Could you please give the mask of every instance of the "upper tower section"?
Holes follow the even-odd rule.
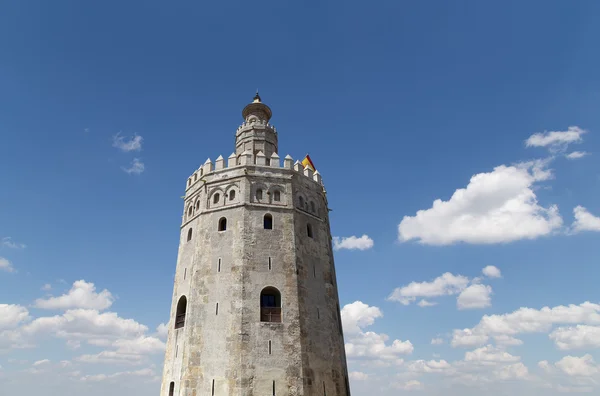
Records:
[[[236,130],[236,155],[239,156],[246,151],[250,151],[255,157],[260,151],[269,159],[273,153],[278,153],[278,147],[277,130],[268,122],[272,116],[272,110],[265,104],[261,102],[261,99],[257,91],[252,103],[249,104],[243,109],[242,114],[244,121],[242,125]]]

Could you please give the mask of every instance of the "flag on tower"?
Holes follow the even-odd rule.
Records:
[[[317,170],[316,169],[309,155],[307,154],[305,158],[303,159],[302,164],[305,168],[306,167],[308,166],[313,171]]]

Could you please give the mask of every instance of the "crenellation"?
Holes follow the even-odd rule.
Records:
[[[266,166],[267,165],[266,161],[266,157],[264,153],[261,151],[259,151],[256,156],[256,165],[262,166]]]
[[[315,170],[314,174],[313,175],[313,180],[318,183],[321,184],[322,184],[322,180],[321,175],[318,171],[319,170]]]
[[[313,178],[313,171],[310,167],[306,166],[305,168],[304,166],[304,170],[303,174],[307,177],[311,179]]]
[[[215,162],[215,170],[220,170],[225,168],[225,163],[224,159],[222,155],[219,155],[219,156]]]
[[[277,153],[273,153],[271,156],[270,161],[270,166],[272,167],[279,168],[280,166],[280,158]]]
[[[235,167],[237,164],[237,157],[234,151],[228,158],[228,160],[227,167],[232,168],[230,167]]]
[[[202,174],[205,175],[213,171],[213,164],[209,157],[202,167]]]
[[[254,156],[251,151],[247,150],[241,154],[241,165],[253,165],[254,163]]]
[[[292,157],[288,154],[284,159],[284,168],[289,169],[293,169],[293,167],[294,161]]]
[[[294,163],[293,169],[297,172],[303,173],[302,172],[304,169],[304,167],[299,160],[295,160],[297,161]]]
[[[282,167],[279,155],[274,152],[269,159],[261,150],[254,156],[250,150],[245,150],[238,158],[235,153],[230,154],[226,163],[223,155],[219,155],[213,166],[210,158],[194,173],[189,177],[186,186],[186,195],[193,193],[197,188],[196,183],[200,182],[205,183],[210,176],[217,172],[226,170],[240,166],[248,167],[249,166],[274,168],[284,170],[291,170],[308,178],[319,184],[323,184],[321,175],[319,172],[303,166],[299,160],[294,161],[290,155],[285,156]]]

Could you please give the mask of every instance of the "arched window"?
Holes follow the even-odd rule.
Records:
[[[174,396],[174,384],[175,386],[174,382],[171,382],[169,388],[169,396]]]
[[[213,203],[216,204],[218,203],[220,199],[220,195],[219,193],[215,193],[213,197]]]
[[[199,199],[196,203],[196,210],[199,210],[200,208],[200,201]]]
[[[261,291],[260,299],[261,309],[261,322],[281,322],[282,317],[281,312],[281,294],[276,288],[272,287],[267,287]]]
[[[190,177],[188,180],[188,188],[191,184],[192,180]]]
[[[188,243],[192,238],[192,234],[193,232],[191,227],[188,231],[187,238]]]
[[[272,215],[268,214],[265,214],[264,217],[264,229],[269,229],[269,230],[273,228],[273,219]]]
[[[315,213],[316,211],[315,204],[312,200],[310,203],[310,208],[312,213]]]
[[[280,200],[280,192],[279,190],[275,190],[273,196],[274,201],[279,202]]]
[[[300,208],[304,208],[304,200],[302,196],[300,196],[299,199],[299,204]]]
[[[311,238],[313,238],[313,233],[312,226],[311,224],[307,224],[307,236]]]
[[[218,227],[218,231],[226,231],[227,225],[227,219],[224,217],[223,217],[219,220]]]
[[[258,200],[262,200],[263,194],[263,190],[261,189],[257,189],[256,192],[256,199]]]
[[[192,216],[193,212],[193,205],[190,205],[188,209],[188,216]]]
[[[229,200],[231,201],[235,199],[235,190],[231,190],[229,193]]]
[[[185,323],[186,312],[187,304],[187,300],[185,296],[182,296],[179,300],[177,306],[175,322],[175,329],[181,328],[184,327]]]
[[[197,179],[197,174],[198,173],[194,174],[194,181],[198,180]]]

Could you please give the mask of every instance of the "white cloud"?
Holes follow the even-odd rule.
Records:
[[[513,364],[504,366],[494,371],[494,374],[497,379],[502,380],[525,379],[529,378],[529,372],[527,367],[523,363],[519,362]]]
[[[22,249],[26,248],[26,245],[21,243],[14,242],[11,237],[3,237],[0,241],[0,247],[5,247],[15,249]]]
[[[49,364],[50,362],[50,360],[48,359],[42,359],[44,360],[39,360],[33,363],[33,366],[38,366],[46,364]]]
[[[497,335],[493,336],[494,340],[497,345],[506,346],[518,346],[523,344],[523,341],[519,339],[506,335]]]
[[[368,374],[366,374],[362,372],[356,371],[354,371],[349,373],[349,378],[353,380],[360,381],[364,381],[368,379],[369,378]]]
[[[123,319],[113,312],[100,313],[96,310],[76,309],[66,311],[64,314],[51,317],[43,317],[37,318],[30,323],[21,328],[21,332],[26,336],[36,336],[49,334],[61,338],[65,338],[71,340],[86,340],[98,338],[134,338],[143,335],[149,328],[131,319]]]
[[[576,126],[571,126],[565,131],[553,131],[533,134],[527,139],[525,143],[527,147],[547,147],[552,152],[560,152],[565,150],[570,143],[580,143],[582,140],[582,135],[587,132],[587,131]]]
[[[516,362],[520,360],[520,357],[512,355],[502,349],[500,349],[491,345],[488,345],[465,353],[465,361],[478,362],[484,363],[489,362]]]
[[[351,337],[345,345],[346,354],[349,359],[363,359],[379,361],[385,363],[400,364],[404,361],[401,358],[402,355],[412,354],[414,347],[410,341],[406,341],[394,340],[391,345],[385,345],[389,338],[386,334],[380,334],[373,332],[364,332]]]
[[[470,347],[484,344],[489,340],[489,336],[484,334],[476,334],[473,330],[469,329],[458,329],[453,331],[453,337],[450,344],[454,347]]]
[[[580,349],[587,348],[600,348],[600,327],[596,326],[582,325],[578,325],[573,327],[561,327],[557,328],[549,334],[549,338],[554,341],[557,347],[562,350]]]
[[[113,146],[124,152],[139,151],[141,150],[142,146],[143,137],[138,135],[131,137],[126,138],[119,133],[113,137]]]
[[[156,376],[155,372],[149,368],[145,368],[147,369],[142,369],[134,371],[130,371],[120,372],[108,375],[105,374],[87,375],[80,378],[81,381],[92,382],[96,382],[117,379],[122,377],[139,376]]]
[[[479,244],[504,243],[524,239],[532,239],[547,235],[561,227],[562,219],[555,205],[544,207],[539,205],[534,190],[536,183],[549,179],[553,175],[546,168],[548,161],[534,161],[511,166],[500,165],[491,172],[481,173],[473,176],[466,188],[456,190],[449,201],[435,200],[431,208],[418,211],[415,216],[405,216],[398,227],[398,235],[400,242],[415,240],[423,244],[434,245],[447,245],[460,242]]]
[[[420,381],[416,380],[410,380],[396,385],[396,387],[403,390],[408,391],[420,390],[423,389],[423,385]]]
[[[12,264],[8,259],[1,257],[0,258],[0,270],[8,272],[15,272],[15,270]]]
[[[417,304],[418,306],[423,307],[428,307],[435,306],[439,303],[435,302],[431,302],[425,299],[421,299]]]
[[[351,250],[366,250],[372,248],[375,242],[367,235],[365,234],[360,237],[353,236],[340,238],[341,237],[333,237],[333,245],[334,250],[346,249]]]
[[[446,295],[451,295],[456,294],[463,290],[469,283],[469,278],[461,275],[454,275],[448,272],[447,272],[430,282],[412,282],[408,285],[403,287],[397,288],[386,298],[391,301],[397,301],[404,305],[408,305],[416,300],[417,297],[436,297]]]
[[[30,319],[28,310],[24,307],[18,305],[0,304],[0,330],[16,328],[20,324]]]
[[[156,330],[157,334],[158,337],[162,339],[166,339],[168,335],[168,324],[162,323],[158,325]]]
[[[600,373],[600,368],[595,362],[592,356],[588,354],[581,357],[570,356],[566,356],[556,363],[555,362],[555,366],[566,374],[570,376],[579,377],[585,377],[594,376]]]
[[[72,287],[68,293],[58,297],[52,297],[45,299],[36,299],[34,307],[44,309],[66,309],[77,308],[103,310],[108,308],[112,305],[114,298],[110,292],[106,289],[97,294],[95,284],[81,280],[75,281]]]
[[[585,156],[589,155],[589,153],[581,151],[574,151],[564,156],[568,159],[572,159],[571,160],[575,159],[579,159],[584,157]]]
[[[41,289],[41,290],[45,291],[49,291],[53,289],[52,288],[51,284],[44,284]]]
[[[376,318],[382,317],[383,315],[379,308],[369,306],[359,301],[345,305],[341,311],[343,325],[345,334],[347,334],[347,341],[345,345],[346,354],[349,359],[356,359],[374,362],[377,365],[400,364],[403,362],[402,355],[411,354],[414,348],[410,341],[403,341],[396,339],[388,346],[389,337],[385,334],[380,334],[373,332],[364,332],[362,328],[372,325]]]
[[[578,206],[573,209],[575,220],[572,225],[572,232],[591,231],[600,231],[600,217],[595,216],[590,213],[587,209],[581,206]]]
[[[376,318],[383,317],[383,314],[378,307],[370,306],[359,301],[353,302],[355,303],[347,304],[342,308],[341,312],[344,334],[355,334],[360,333],[362,328],[372,325]]]
[[[444,343],[444,340],[441,338],[433,338],[431,341],[431,345],[440,345]]]
[[[496,267],[491,265],[489,265],[484,268],[483,268],[482,272],[486,277],[491,278],[499,278],[503,275],[501,275],[501,271]]]
[[[128,167],[122,167],[123,171],[129,174],[138,175],[144,172],[145,168],[145,166],[143,162],[139,159],[138,158],[134,158],[130,166]]]
[[[529,308],[521,308],[511,313],[499,315],[484,315],[478,324],[473,329],[454,330],[451,346],[472,346],[481,345],[487,342],[491,336],[512,336],[524,333],[534,333],[549,332],[554,324],[577,324],[600,325],[600,305],[588,302],[579,305],[557,306],[552,308],[544,307],[540,310]]]
[[[459,310],[470,309],[483,308],[491,306],[491,298],[492,290],[491,286],[479,284],[473,284],[462,291],[459,295],[457,299],[457,306]]]

